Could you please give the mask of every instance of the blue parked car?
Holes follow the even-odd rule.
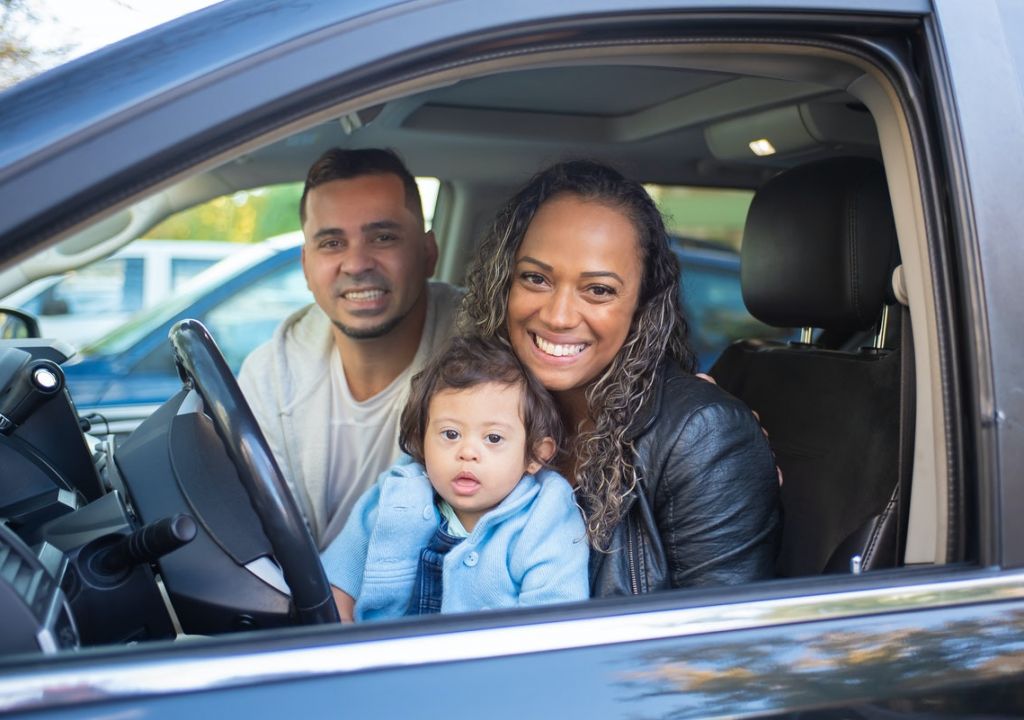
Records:
[[[269,338],[277,324],[290,313],[311,301],[300,266],[301,233],[293,233],[245,248],[199,276],[169,302],[135,316],[132,320],[85,347],[65,367],[71,393],[80,410],[130,405],[151,405],[163,402],[180,389],[180,381],[167,343],[168,333],[173,324],[184,318],[198,319],[211,330],[232,371],[237,373],[245,357],[259,344]]]
[[[689,343],[697,358],[699,370],[706,372],[731,342],[741,338],[774,339],[795,339],[797,333],[765,325],[750,315],[744,303],[740,283],[740,260],[738,254],[713,243],[674,236],[670,242],[682,269],[680,285],[681,299],[690,330]]]

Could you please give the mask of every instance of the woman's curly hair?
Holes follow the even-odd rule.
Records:
[[[612,531],[621,519],[623,499],[635,488],[637,478],[629,432],[631,423],[650,400],[657,369],[666,357],[692,373],[696,361],[687,343],[688,328],[679,303],[679,263],[670,248],[662,216],[643,186],[605,165],[587,160],[575,160],[557,164],[535,175],[499,212],[471,265],[459,323],[462,331],[497,337],[508,343],[507,309],[516,257],[527,229],[541,205],[558,196],[571,195],[621,211],[633,224],[639,241],[643,274],[638,303],[626,340],[613,361],[585,391],[592,429],[567,428],[568,434],[575,437],[570,451],[575,453],[577,497],[586,514],[588,533],[593,547],[605,550]]]

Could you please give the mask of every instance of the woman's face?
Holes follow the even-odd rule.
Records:
[[[508,307],[508,333],[515,353],[548,390],[556,393],[583,388],[596,379],[613,360],[626,339],[638,301],[642,277],[638,236],[630,219],[621,212],[597,201],[586,201],[574,195],[561,195],[542,205],[529,226],[516,256]]]

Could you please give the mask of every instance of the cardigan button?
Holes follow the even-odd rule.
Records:
[[[464,564],[469,567],[473,567],[478,564],[479,557],[477,552],[471,551],[465,556],[464,560]]]
[[[433,510],[432,506],[428,504],[424,507],[422,515],[424,520],[429,520],[433,518]]]

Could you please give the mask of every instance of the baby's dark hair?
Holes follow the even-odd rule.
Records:
[[[412,378],[410,396],[401,416],[399,442],[401,449],[420,463],[424,462],[424,442],[430,401],[439,392],[446,389],[460,390],[491,382],[508,385],[518,385],[522,388],[520,408],[526,435],[526,460],[546,465],[555,458],[536,457],[536,447],[546,437],[552,437],[557,449],[563,446],[563,427],[553,398],[521,363],[508,347],[499,340],[470,335],[452,337],[423,369]]]

